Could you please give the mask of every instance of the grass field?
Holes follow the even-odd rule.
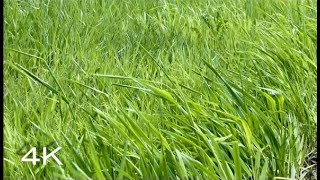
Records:
[[[316,0],[203,0],[199,1],[189,0],[158,1],[148,0],[135,1],[99,0],[50,0],[5,0],[4,5],[4,167],[4,179],[171,179],[310,179],[315,178],[317,162],[316,138],[317,112],[316,86],[317,72],[316,38],[317,20]],[[52,157],[46,165],[39,161],[35,166],[30,162],[22,162],[21,158],[33,147],[37,147],[37,157],[41,159],[43,147],[47,147],[50,152],[59,147],[63,148],[55,154],[64,165],[59,166]]]

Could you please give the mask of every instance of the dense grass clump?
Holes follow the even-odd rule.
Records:
[[[28,1],[6,0],[4,4],[4,99],[4,179],[241,179],[301,179],[314,177],[316,149],[316,77],[317,73],[316,46],[317,13],[315,0],[272,0],[266,1],[244,0],[210,0],[196,1],[192,0],[160,1],[145,0],[139,1],[33,0]],[[56,155],[64,164],[60,167],[53,159],[46,165],[21,162],[21,157],[33,147],[38,147],[39,158],[44,145],[51,151],[59,146],[63,147]]]

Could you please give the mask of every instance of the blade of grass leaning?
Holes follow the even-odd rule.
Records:
[[[75,120],[75,116],[74,112],[71,107],[69,102],[66,97],[57,90],[50,85],[46,82],[41,79],[26,69],[20,65],[19,64],[13,65],[15,64],[11,64],[11,66],[16,66],[15,70],[16,69],[20,69],[23,71],[19,71],[17,72],[22,72],[26,73],[23,75],[27,75],[44,86],[51,91],[63,99],[67,104]]]
[[[54,74],[49,66],[45,61],[43,58],[27,53],[19,50],[8,48],[7,49],[11,51],[12,51],[25,55],[41,60],[41,62],[43,62],[46,66],[50,73],[50,74],[54,79],[54,80],[57,84],[60,90],[63,94],[65,97],[66,95],[63,90],[60,84]]]
[[[235,179],[242,179],[242,174],[241,170],[240,157],[239,146],[237,141],[234,141],[233,144],[233,152],[232,154],[234,162],[235,175]]]
[[[208,61],[203,60],[203,61],[208,68],[209,66],[210,71],[211,69],[213,73],[219,77],[219,79],[223,81],[229,91],[236,101],[240,106],[241,107],[246,111],[247,111],[247,108],[241,99],[235,91],[229,84],[215,69],[212,65],[207,62]]]

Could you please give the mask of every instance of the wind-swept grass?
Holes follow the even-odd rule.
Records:
[[[190,1],[72,1],[6,1],[4,3],[5,16],[4,21],[4,99],[4,171],[5,179],[240,179],[302,179],[315,177],[316,159],[316,134],[317,116],[316,81],[317,75],[316,42],[317,33],[316,0],[259,1],[247,0],[224,1],[220,0]],[[52,158],[47,165],[21,162],[21,158],[33,147],[38,147],[39,153],[45,145],[50,152],[60,145],[62,149],[56,155],[64,165],[58,166]]]

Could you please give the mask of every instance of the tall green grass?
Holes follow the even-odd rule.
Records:
[[[34,0],[30,1],[6,0],[4,4],[4,99],[4,179],[296,179],[315,178],[316,134],[317,117],[316,80],[317,70],[316,41],[317,33],[316,0],[255,1],[251,0],[157,1],[114,1]],[[63,165],[59,166],[52,160],[46,165],[21,162],[21,158],[32,147],[42,148],[44,145],[51,151],[59,146],[63,147],[57,154]]]

